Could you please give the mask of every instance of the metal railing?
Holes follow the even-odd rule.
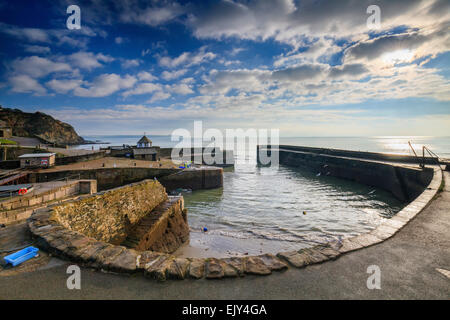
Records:
[[[431,157],[430,159],[436,161],[436,163],[442,171],[442,168],[439,160],[439,156],[427,147],[428,146],[423,145],[422,148],[422,157],[420,158],[417,154],[410,141],[408,141],[408,144],[413,152],[419,163],[419,165],[421,168],[425,168],[425,162],[426,164],[425,158],[426,160],[425,153],[426,150]]]

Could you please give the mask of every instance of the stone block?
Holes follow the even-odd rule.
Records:
[[[246,274],[257,275],[267,275],[271,274],[271,270],[267,267],[261,258],[255,257],[249,257],[244,260],[244,270]]]
[[[353,238],[346,238],[348,239],[344,239],[342,243],[342,247],[338,250],[341,254],[356,250],[357,250],[363,247],[360,243],[353,241]]]
[[[139,256],[137,258],[137,262],[136,262],[138,270],[144,270],[146,265],[152,261],[154,261],[161,256],[161,254],[156,252],[150,251],[142,251],[144,252],[140,252]]]
[[[110,270],[115,272],[130,273],[134,273],[137,269],[137,258],[139,254],[135,250],[129,249],[124,249],[121,253],[117,255],[113,258],[108,260],[106,267]]]
[[[332,260],[336,259],[340,254],[338,250],[335,249],[330,246],[326,245],[320,245],[313,247],[313,249]]]
[[[189,268],[190,263],[188,259],[180,258],[176,258],[172,260],[171,261],[167,269],[167,279],[172,279],[181,280],[185,278]]]
[[[244,261],[245,263],[245,258],[239,257],[231,257],[229,258],[225,258],[221,259],[222,263],[222,265],[226,265],[227,266],[224,270],[224,275],[230,277],[230,276],[234,277],[235,275],[238,276],[244,276],[245,274],[245,266]],[[230,269],[230,268],[234,269],[234,271]]]
[[[286,264],[274,255],[272,254],[265,254],[258,256],[269,269],[273,271],[278,271],[287,269],[288,267]]]
[[[215,279],[222,278],[224,277],[224,273],[220,260],[215,258],[208,258],[205,265],[206,277],[208,279]]]
[[[113,245],[109,245],[97,251],[92,257],[94,261],[92,262],[92,266],[96,267],[97,268],[101,268],[108,269],[108,265],[111,260],[112,260],[124,251],[127,248]]]
[[[203,259],[197,259],[193,258],[195,259],[191,259],[189,269],[189,277],[195,279],[202,279],[205,273],[205,260]]]
[[[111,245],[108,244],[104,242],[98,241],[94,242],[83,249],[80,252],[79,258],[82,262],[87,264],[95,261],[94,258],[97,252]]]
[[[314,248],[307,248],[299,250],[299,254],[304,254],[308,256],[311,264],[316,263],[321,263],[330,259],[330,258],[323,254],[318,250],[317,250]]]
[[[301,254],[296,251],[290,251],[286,252],[281,252],[277,254],[277,258],[278,257],[285,260],[290,264],[295,267],[300,268],[305,266],[309,264],[310,260],[309,256],[305,254]]]
[[[166,279],[167,270],[169,266],[171,263],[172,258],[168,256],[160,256],[160,257],[146,265],[144,274],[148,277],[160,281],[165,281]]]

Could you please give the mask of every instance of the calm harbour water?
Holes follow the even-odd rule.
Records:
[[[191,231],[190,246],[203,250],[212,249],[209,252],[242,254],[246,252],[253,254],[260,252],[274,252],[312,245],[369,231],[401,209],[403,205],[390,194],[382,190],[352,182],[327,176],[317,176],[315,172],[281,166],[277,169],[269,167],[260,167],[255,164],[238,164],[231,170],[224,170],[224,188],[183,193]],[[280,138],[280,144],[296,145],[379,152],[411,154],[407,143],[410,139],[417,153],[424,144],[442,157],[450,158],[450,138],[416,137],[370,137],[366,138]],[[140,136],[98,136],[85,139],[108,141],[112,145],[135,144]],[[155,145],[163,147],[174,146],[177,142],[171,142],[168,136],[149,136]],[[201,231],[204,227],[209,228],[206,234]]]

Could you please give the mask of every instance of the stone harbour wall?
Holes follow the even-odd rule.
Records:
[[[193,168],[184,170],[161,178],[160,181],[165,187],[169,191],[179,188],[195,190],[206,189],[210,189],[223,187],[223,169],[216,167],[204,167],[200,168]]]
[[[58,180],[68,177],[83,179],[93,179],[97,180],[98,188],[99,191],[114,188],[147,179],[156,179],[181,171],[181,169],[153,168],[132,167],[130,168],[104,168],[92,169],[70,170],[31,172],[29,175],[29,182],[44,182]]]
[[[56,187],[46,192],[35,194],[37,195],[28,195],[11,198],[0,202],[0,224],[8,224],[17,222],[28,218],[36,208],[47,206],[49,203],[60,200],[80,194],[92,194],[97,192],[97,184],[95,180],[76,180],[60,187]]]
[[[420,156],[418,157],[400,154],[392,154],[371,152],[336,149],[311,147],[298,146],[280,145],[279,149],[298,151],[320,154],[325,154],[333,156],[375,160],[378,161],[387,161],[403,163],[420,163],[424,162],[427,164],[436,165],[438,162],[438,158],[434,157],[424,157]]]
[[[102,158],[106,156],[106,151],[97,151],[99,152],[87,153],[89,154],[71,156],[57,157],[55,161],[56,166],[57,165],[65,165],[78,162],[87,161],[98,159]]]
[[[71,230],[79,232],[95,239],[113,244],[120,244],[127,236],[131,228],[160,204],[168,199],[164,188],[158,181],[152,180],[144,180],[144,181],[113,189],[82,198],[80,200],[68,202],[52,208],[52,217],[64,227]]]
[[[399,200],[405,202],[410,202],[423,192],[432,179],[433,175],[433,168],[425,168],[421,169],[417,166],[394,165],[390,163],[326,155],[307,152],[279,149],[279,160],[280,164],[290,166],[307,168],[323,175],[327,175],[350,180],[367,185],[381,188],[392,193]],[[274,150],[271,152],[278,152]]]

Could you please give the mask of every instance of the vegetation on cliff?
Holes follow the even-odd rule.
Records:
[[[14,136],[27,137],[37,137],[47,142],[59,144],[81,144],[86,141],[78,135],[72,126],[59,120],[55,119],[49,115],[41,112],[29,113],[16,109],[2,108],[0,105],[0,120],[5,121],[8,126],[12,127],[12,133]]]

